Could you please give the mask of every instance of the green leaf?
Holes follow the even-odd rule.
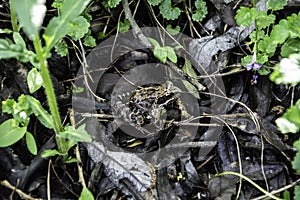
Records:
[[[300,100],[298,100],[295,105],[290,107],[285,113],[283,116],[283,117],[287,119],[291,122],[297,125],[299,130],[300,128]]]
[[[276,25],[274,27],[270,35],[270,42],[277,45],[278,44],[283,44],[287,38],[288,38],[290,34],[289,29],[290,31],[290,26],[287,20],[283,19],[284,20],[280,20],[280,22]]]
[[[41,157],[45,158],[54,156],[61,155],[62,156],[66,154],[61,153],[57,150],[46,150],[42,153]]]
[[[246,65],[252,62],[252,55],[248,55],[244,57],[243,57],[241,61],[242,66],[246,67]]]
[[[60,137],[74,141],[79,142],[91,142],[92,140],[91,136],[85,131],[85,125],[83,125],[76,129],[72,126],[66,126],[62,132],[60,132],[59,137]]]
[[[183,67],[182,68],[183,72],[184,72],[188,75],[193,78],[197,78],[197,74],[194,69],[190,61],[186,59]]]
[[[188,91],[189,92],[195,97],[198,99],[200,99],[199,93],[197,88],[189,82],[185,80],[182,80],[182,82]]]
[[[33,93],[39,89],[43,84],[43,80],[41,75],[40,72],[38,72],[36,68],[32,68],[29,72],[27,76],[27,82],[29,89],[30,93]]]
[[[77,163],[80,161],[78,159],[70,157],[68,157],[65,161],[64,159],[64,163]]]
[[[19,58],[17,57],[23,56],[23,49],[21,45],[16,45],[16,44],[12,46],[13,45],[10,45],[8,41],[4,39],[0,39],[0,59]]]
[[[300,68],[299,64],[300,60],[300,54],[292,54],[288,57],[290,58],[283,58],[280,62],[279,64],[275,65],[274,70],[271,74],[270,77],[271,80],[277,84],[290,84],[295,85],[300,82],[300,75],[299,77],[300,72]]]
[[[258,40],[263,39],[266,37],[265,31],[263,30],[255,30],[257,31],[252,31],[254,32],[250,33],[249,38],[251,39],[251,43],[249,44],[251,44]]]
[[[93,36],[89,35],[85,37],[84,40],[84,45],[88,47],[95,47],[97,45],[96,42],[95,38]]]
[[[267,8],[274,11],[281,10],[282,10],[287,3],[287,0],[268,0],[267,3]]]
[[[82,16],[87,19],[88,22],[90,23],[93,18],[92,19],[92,15],[86,12],[82,13]]]
[[[270,69],[265,67],[262,67],[262,68],[258,70],[259,75],[267,75],[271,73]]]
[[[54,8],[56,8],[60,9],[62,5],[62,2],[63,4],[64,0],[54,0],[54,2],[50,5]]]
[[[119,5],[119,2],[120,4],[121,0],[108,0],[108,5],[110,8],[114,8]]]
[[[119,32],[123,33],[121,32],[127,32],[130,28],[130,24],[128,20],[126,19],[123,21],[125,22],[121,22],[120,20],[119,27]]]
[[[166,29],[168,32],[169,33],[172,35],[175,35],[179,33],[180,31],[180,27],[178,25],[174,28],[173,29],[172,24],[171,26],[170,24],[166,26]]]
[[[30,105],[31,108],[34,114],[43,125],[48,128],[52,129],[53,127],[53,121],[51,115],[43,108],[38,100],[33,97],[26,95],[27,100]]]
[[[15,32],[13,34],[13,39],[15,43],[15,44],[19,45],[24,49],[26,49],[26,44],[24,40],[20,34],[21,33]]]
[[[282,45],[281,50],[281,56],[285,57],[289,57],[289,55],[297,53],[300,53],[300,38],[291,38],[289,39]]]
[[[76,41],[84,37],[87,32],[88,34],[90,24],[87,20],[87,19],[82,16],[80,16],[70,22],[68,25],[68,34],[72,39]]]
[[[27,147],[31,154],[32,153],[33,155],[37,155],[37,147],[36,142],[33,136],[30,132],[26,131],[25,137],[26,139],[26,143]]]
[[[257,54],[257,59],[256,63],[264,64],[265,63],[268,61],[268,55],[262,53],[258,53],[260,54]]]
[[[150,43],[155,47],[160,47],[160,45],[155,39],[151,38],[147,38]]]
[[[17,0],[11,0],[12,6],[14,9],[17,15],[21,25],[23,27],[24,31],[31,40],[33,40],[34,36],[38,35],[40,27],[41,27],[44,17],[46,13],[46,6],[44,5],[45,1],[41,0],[21,0],[23,1]]]
[[[300,140],[297,140],[293,145],[298,151],[295,156],[293,162],[292,160],[292,165],[293,169],[295,169],[299,175],[300,171],[300,151],[299,153],[300,149]]]
[[[17,108],[16,106],[15,110],[26,111],[27,114],[30,115],[32,113],[29,102],[28,101],[26,97],[27,96],[23,94],[19,96],[18,99]]]
[[[60,22],[64,20],[59,19],[62,17],[53,17],[50,21],[47,27],[43,36],[44,40],[45,40],[46,46],[45,53],[48,55],[51,50],[57,42],[65,36],[67,35],[68,31],[68,30],[66,27],[68,26],[68,22]],[[58,26],[61,29],[57,29]],[[63,23],[63,27],[62,25]]]
[[[148,0],[149,4],[153,6],[156,6],[160,4],[163,0]]]
[[[7,28],[3,29],[0,28],[0,34],[4,34],[2,33],[9,34],[14,32],[12,30]]]
[[[290,197],[290,192],[286,190],[284,192],[284,200],[291,200]]]
[[[6,112],[13,115],[14,119],[20,123],[24,124],[22,125],[27,125],[29,121],[29,117],[31,113],[31,110],[26,100],[25,95],[21,94],[18,99],[18,104],[15,100],[11,99],[7,99],[7,100],[2,102],[2,112]]]
[[[83,188],[80,195],[79,200],[94,200],[94,197],[90,190],[86,187],[83,187]]]
[[[171,3],[171,0],[164,0],[160,5],[159,7],[161,15],[168,20],[174,20],[178,18],[180,14],[181,10],[177,7],[173,7]]]
[[[167,50],[167,58],[172,62],[176,64],[177,62],[177,55],[174,50],[175,49],[169,46],[168,46],[163,47]]]
[[[162,63],[165,63],[167,59],[168,52],[166,48],[158,46],[154,48],[154,56],[159,59]]]
[[[62,3],[61,14],[59,17],[55,17],[51,19],[47,27],[43,36],[44,39],[46,44],[45,53],[48,55],[51,50],[57,42],[65,36],[68,32],[67,28],[66,28],[70,22],[78,17],[86,7],[89,4],[90,0],[76,0],[78,1],[70,0],[65,0],[63,4]]]
[[[57,53],[62,57],[66,56],[68,53],[68,47],[67,43],[63,40],[62,40],[56,44],[54,48],[55,48],[56,53]]]
[[[208,13],[206,2],[202,0],[196,0],[195,3],[196,10],[194,14],[192,15],[192,19],[197,22],[201,22],[206,16]]]
[[[270,41],[270,38],[268,36],[264,36],[266,37],[262,37],[264,38],[258,42],[258,47],[259,51],[266,53],[268,56],[269,57],[273,56],[276,50],[277,46],[277,44]]]
[[[77,141],[73,140],[67,140],[65,144],[66,149],[65,147],[66,151],[65,153],[66,155],[69,150],[70,149],[77,144]]]
[[[300,100],[298,100],[295,105],[290,107],[284,114],[284,115],[276,120],[276,123],[279,129],[282,133],[297,133],[300,129]]]
[[[248,26],[252,25],[251,24],[253,20],[254,21],[258,13],[257,12],[256,8],[252,8],[244,7],[243,6],[239,8],[235,17],[237,25]]]
[[[287,19],[290,25],[290,37],[295,38],[300,37],[300,14],[299,12],[297,16],[294,12],[291,16],[287,17]]]
[[[269,26],[275,22],[275,15],[272,14],[268,15],[266,11],[260,11],[257,15],[255,19],[256,19],[256,21],[257,27],[255,27],[259,30],[263,29]]]
[[[14,119],[10,119],[5,121],[1,124],[0,125],[0,131],[1,129],[0,136],[0,147],[7,147],[19,141],[25,135],[27,127],[20,127],[18,126],[18,122]]]
[[[9,41],[4,39],[0,39],[0,50],[4,49],[2,50],[9,49],[10,44]]]
[[[28,51],[25,46],[24,42],[22,38],[20,38],[18,33],[15,33],[13,36],[14,40],[18,43],[14,44],[11,44],[8,40],[2,39],[0,39],[0,59],[4,59],[15,58],[19,60],[21,62],[26,62],[30,61],[33,62],[35,58],[35,54],[31,51]]]
[[[103,32],[99,32],[97,35],[98,40],[99,39],[103,39],[107,37],[107,35]]]
[[[295,186],[294,196],[294,200],[296,200],[300,199],[300,186],[298,185]],[[300,156],[298,156],[299,157],[300,159]]]
[[[15,100],[13,99],[8,99],[4,101],[2,101],[2,112],[5,113],[12,114],[17,104]]]

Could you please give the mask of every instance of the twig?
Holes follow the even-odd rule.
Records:
[[[137,37],[147,48],[151,48],[152,46],[148,40],[145,36],[140,28],[137,24],[132,15],[128,2],[128,0],[122,0],[123,7],[125,14],[126,20],[127,18],[131,26],[134,33]]]
[[[79,146],[77,142],[75,150],[76,158],[78,160],[77,165],[78,171],[79,183],[81,183],[82,187],[85,188],[86,186],[86,184],[84,178],[82,166],[80,163],[82,162],[81,159],[80,153],[79,150]],[[70,121],[71,125],[75,128],[75,124],[74,111],[73,109],[70,109]]]
[[[89,85],[87,78],[87,75],[93,82],[93,80],[88,71],[88,66],[85,55],[85,51],[82,44],[81,40],[79,38],[79,43],[81,48],[82,54],[82,59],[83,59],[81,63],[83,67],[84,81],[85,85],[88,90],[97,100],[97,101],[101,102],[99,101],[104,101],[106,100],[96,95],[92,90]]]
[[[7,180],[3,180],[2,182],[1,180],[1,185],[2,185],[14,191],[18,194],[19,194],[21,198],[29,200],[42,200],[40,199],[34,198],[27,194],[22,191],[9,183]]]
[[[193,39],[193,33],[192,31],[194,30],[198,38],[201,38],[201,36],[198,32],[195,26],[194,25],[189,13],[189,9],[190,10],[187,6],[188,5],[184,4],[185,9],[185,13],[188,19],[190,26],[191,36]],[[209,35],[208,31],[203,27],[204,31]],[[191,5],[189,0],[189,6]]]
[[[51,171],[51,166],[52,162],[50,158],[49,161],[48,167],[47,180],[47,199],[50,200],[51,200],[51,193],[50,190],[51,192],[50,183],[50,178],[51,174],[50,169]]]
[[[289,189],[290,188],[294,187],[295,186],[300,183],[300,179],[296,180],[296,181],[292,183],[277,190],[271,191],[270,194],[277,194],[281,192],[283,192]],[[251,200],[260,200],[264,199],[268,197],[267,195],[265,195],[258,197]]]
[[[206,89],[206,87],[200,83],[199,83],[197,79],[190,76],[184,72],[174,64],[172,62],[168,61],[166,61],[166,65],[167,63],[169,67],[176,72],[181,76],[185,78],[193,85],[197,88],[199,92],[201,91],[205,91]]]
[[[217,142],[215,141],[199,141],[197,142],[188,142],[173,144],[166,145],[165,148],[171,149],[186,148],[212,148],[216,146]]]

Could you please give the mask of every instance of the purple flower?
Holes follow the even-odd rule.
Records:
[[[253,84],[257,84],[257,80],[258,76],[259,75],[255,74],[253,76]]]
[[[246,65],[247,72],[248,71],[249,71],[253,69],[258,70],[262,67],[262,64],[258,63],[254,63],[256,62],[256,53],[254,53],[252,58],[252,62],[251,63]]]

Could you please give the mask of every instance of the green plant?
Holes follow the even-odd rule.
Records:
[[[166,26],[166,30],[172,35],[176,35],[176,34],[180,33],[180,27],[177,25],[174,29],[170,24]]]
[[[76,1],[76,4],[71,0],[65,0],[61,5],[59,11],[60,15],[51,19],[45,30],[43,37],[45,46],[42,46],[40,35],[40,30],[46,11],[46,7],[43,2],[36,0],[27,0],[21,1],[15,0],[11,0],[11,5],[14,10],[22,28],[29,39],[33,41],[35,53],[26,49],[26,45],[19,32],[13,32],[13,41],[6,39],[0,39],[0,59],[15,58],[22,62],[29,62],[34,66],[28,74],[27,83],[31,94],[43,86],[44,87],[51,115],[47,111],[43,109],[39,101],[28,95],[21,95],[17,101],[9,99],[2,103],[2,111],[13,115],[13,119],[3,122],[0,127],[5,134],[0,134],[1,146],[8,146],[16,142],[25,135],[28,148],[32,153],[36,154],[36,147],[33,136],[27,130],[27,126],[29,122],[29,116],[33,113],[45,127],[53,129],[56,134],[57,150],[49,150],[46,155],[61,155],[67,160],[67,151],[79,141],[91,141],[91,139],[81,126],[75,130],[71,125],[63,128],[61,122],[55,95],[47,66],[46,59],[51,56],[51,51],[56,44],[74,28],[73,25],[84,19],[79,16],[88,4],[90,0]],[[18,27],[17,20],[12,20],[13,27]],[[13,134],[18,135],[15,138]]]
[[[106,7],[110,8],[114,8],[118,6],[120,4],[121,0],[102,0],[102,4]]]
[[[299,75],[300,71],[300,54],[290,54],[289,58],[285,58],[280,61],[280,63],[275,66],[273,71],[270,76],[271,80],[278,84],[291,84],[295,86],[296,84],[300,83],[300,79]],[[299,132],[300,128],[300,99],[296,103],[296,104],[287,109],[283,116],[277,119],[276,123],[279,129],[283,133],[295,133]],[[292,162],[292,166],[299,175],[300,173],[300,138],[292,144],[298,151],[295,156]],[[294,200],[300,199],[300,186],[296,186],[294,194]]]
[[[126,19],[125,18],[124,22],[119,22],[118,27],[119,25],[119,32],[123,33],[121,32],[128,32],[126,31],[130,30],[130,24],[128,20]]]
[[[92,16],[85,12],[82,15],[78,16],[68,23],[68,28],[67,35],[74,41],[79,41],[77,40],[82,39],[84,40],[83,44],[88,47],[95,47],[96,45],[95,37],[91,36],[91,31],[89,30],[90,26],[90,21],[92,20]],[[60,42],[56,43],[55,46],[55,51],[61,56],[66,56],[68,52],[68,46],[65,40],[61,38]],[[53,9],[54,8],[61,9],[65,0],[55,0],[52,4]]]
[[[0,32],[12,35],[13,40],[7,39],[0,39],[0,59],[15,58],[21,62],[29,62],[34,66],[27,75],[27,83],[31,94],[42,87],[44,87],[51,115],[43,108],[38,100],[29,95],[23,95],[19,96],[18,101],[12,99],[8,99],[2,102],[2,111],[12,115],[14,117],[7,120],[0,124],[1,133],[0,134],[0,147],[5,147],[13,144],[25,136],[28,149],[33,154],[37,154],[37,148],[34,137],[27,129],[30,119],[30,115],[34,114],[41,123],[46,127],[55,131],[56,137],[57,150],[46,150],[43,154],[44,157],[56,155],[60,155],[65,162],[76,162],[77,160],[68,156],[68,151],[78,142],[88,142],[92,139],[85,130],[85,124],[76,129],[72,126],[63,127],[61,121],[55,95],[47,65],[47,60],[51,55],[51,51],[60,40],[68,34],[75,39],[79,39],[85,35],[89,26],[84,17],[79,16],[90,2],[90,0],[83,0],[77,1],[69,0],[65,0],[61,2],[56,1],[56,4],[59,8],[59,16],[51,18],[41,38],[40,31],[47,9],[44,5],[45,1],[37,0],[10,0],[13,31],[4,30]],[[35,53],[27,49],[24,40],[19,32],[19,26],[33,43]],[[85,186],[81,194],[81,199],[93,199],[92,195]],[[42,47],[42,37],[45,45]]]
[[[159,5],[160,14],[162,14],[163,18],[167,19],[168,20],[174,20],[178,19],[182,11],[180,8],[172,5],[172,1],[170,0],[148,0],[149,4],[153,6],[157,6]],[[197,0],[194,2],[195,8],[192,15],[192,17],[193,21],[197,22],[201,22],[205,17],[207,14],[207,6],[205,1],[203,0]]]
[[[272,13],[274,11],[282,9],[286,5],[287,1],[270,0],[267,2],[267,6],[271,11],[272,14],[268,14],[264,11],[259,12],[254,8],[241,7],[237,12],[236,19],[238,25],[250,26],[253,21],[257,29],[250,35],[250,41],[248,45],[253,45],[252,51],[253,55],[244,57],[241,62],[248,70],[252,70],[256,73],[257,72],[262,75],[270,74],[270,69],[261,66],[266,65],[270,65],[268,62],[270,57],[274,55],[279,45],[281,45],[280,54],[284,57],[279,64],[275,65],[273,72],[270,75],[270,79],[277,84],[290,84],[294,86],[300,82],[299,74],[300,72],[300,51],[298,47],[300,44],[300,23],[299,25],[300,17],[300,13],[296,14],[293,14],[285,19],[281,19],[278,24],[274,25],[271,30],[271,25],[274,24],[275,17]],[[298,100],[295,105],[290,107],[283,116],[277,119],[276,123],[279,129],[283,133],[297,133],[300,129],[300,100]],[[295,141],[293,145],[298,151],[292,162],[292,166],[299,175],[300,173],[300,139]],[[295,186],[294,197],[295,200],[300,199],[300,186]],[[285,192],[285,199],[289,199],[289,194]],[[256,5],[254,1],[252,5]]]
[[[255,84],[257,77],[256,73],[262,75],[266,75],[270,73],[270,71],[268,67],[269,63],[268,62],[270,57],[272,57],[275,53],[277,46],[286,42],[285,33],[279,32],[285,29],[286,21],[285,19],[281,20],[272,30],[272,25],[274,25],[276,17],[272,12],[283,9],[287,2],[287,0],[268,0],[267,7],[270,11],[270,13],[263,11],[258,11],[256,7],[256,2],[252,1],[253,8],[245,7],[240,7],[235,17],[237,25],[250,26],[253,22],[255,26],[255,31],[250,34],[250,40],[247,44],[252,50],[252,55],[245,56],[242,60],[242,65],[247,68],[248,71],[253,70],[254,72],[253,80]],[[260,64],[260,67],[255,67],[254,64]]]
[[[51,117],[49,113],[43,108],[38,100],[28,95],[22,95],[18,97],[18,102],[12,99],[8,99],[2,102],[2,112],[5,113],[12,114],[13,118],[6,121],[1,124],[0,127],[4,134],[1,135],[1,140],[0,147],[4,147],[13,144],[22,138],[26,133],[26,142],[27,146],[31,153],[35,155],[37,153],[37,149],[36,144],[34,138],[31,133],[27,131],[27,127],[29,123],[31,114],[34,114],[45,127],[49,128],[53,128],[53,122]],[[8,126],[9,123],[12,126]]]
[[[207,9],[206,2],[202,0],[196,0],[195,2],[195,6],[196,8],[192,16],[192,19],[197,22],[201,22],[206,16],[208,12]]]
[[[160,45],[156,40],[152,38],[148,38],[149,42],[154,46],[154,48],[153,52],[155,57],[159,59],[162,63],[166,63],[167,59],[174,63],[177,63],[177,56],[175,52],[176,46],[175,48],[174,48],[170,46],[160,46]],[[176,47],[178,48],[180,48],[181,47]]]

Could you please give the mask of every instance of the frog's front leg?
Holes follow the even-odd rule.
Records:
[[[186,119],[190,118],[191,116],[188,112],[185,106],[180,99],[177,100],[178,103],[178,107],[181,112],[181,115]]]

